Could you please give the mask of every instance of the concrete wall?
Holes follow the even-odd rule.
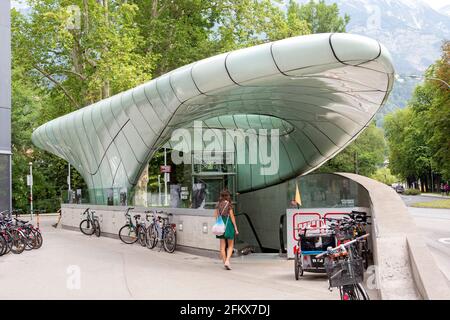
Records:
[[[176,209],[160,208],[154,208],[172,213],[173,215],[171,222],[177,224],[177,245],[187,249],[192,248],[196,249],[218,251],[219,249],[219,242],[211,232],[211,228],[215,221],[213,214],[213,210]],[[81,215],[88,207],[95,211],[101,225],[102,235],[112,237],[118,237],[118,230],[125,224],[126,220],[124,214],[127,207],[115,206],[82,205],[66,204],[62,204],[62,216],[61,223],[63,228],[78,230],[79,225],[83,218]],[[131,211],[131,215],[140,214],[145,219],[144,211],[150,208],[136,207],[135,210]],[[203,233],[203,225],[207,224],[207,233]],[[183,231],[178,230],[181,222],[183,226]]]
[[[347,173],[338,173],[358,183],[368,191],[370,197],[373,220],[373,231],[374,261],[377,268],[376,273],[378,284],[378,289],[381,299],[450,299],[450,289],[447,284],[447,280],[441,272],[412,219],[409,214],[405,205],[398,194],[391,187],[366,177]]]

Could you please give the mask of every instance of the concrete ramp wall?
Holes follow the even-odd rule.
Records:
[[[450,299],[450,289],[444,276],[437,265],[417,227],[409,214],[405,205],[398,194],[390,187],[384,184],[366,177],[348,173],[336,173],[358,183],[369,192],[373,221],[373,230],[374,262],[376,266],[378,289],[381,299]]]

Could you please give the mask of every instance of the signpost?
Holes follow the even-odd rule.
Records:
[[[171,166],[169,165],[161,165],[160,168],[160,173],[171,173]]]
[[[31,174],[27,175],[27,186],[30,186],[30,206],[31,220],[33,220],[33,179],[32,166],[32,162],[29,162],[30,172],[30,173]]]
[[[168,189],[167,185],[170,178],[170,173],[171,167],[167,165],[167,150],[168,149],[164,148],[164,166],[161,166],[166,170],[162,173],[164,173],[164,193],[165,191],[164,205],[167,206],[168,204]],[[167,172],[167,170],[168,168],[169,172]]]
[[[183,187],[185,186],[181,187],[181,192],[180,194],[181,200],[187,200],[189,198],[189,194],[188,187]]]

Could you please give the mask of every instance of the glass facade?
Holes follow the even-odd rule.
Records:
[[[273,186],[313,171],[338,153],[368,125],[387,98],[392,88],[394,71],[390,53],[377,41],[362,36],[347,34],[316,34],[291,38],[222,54],[182,67],[134,88],[48,122],[35,130],[32,137],[34,144],[68,161],[83,177],[90,190],[89,197],[91,201],[117,204],[121,188],[132,189],[137,185],[143,171],[157,151],[171,143],[178,129],[183,129],[186,135],[195,139],[190,149],[207,148],[212,139],[222,151],[235,151],[249,161],[236,164],[232,171],[210,178],[218,169],[214,165],[202,167],[202,172],[211,170],[210,176],[204,174],[190,184],[197,195],[206,192],[201,185],[209,176],[211,192],[207,202],[212,202],[218,189],[229,185],[239,193],[251,192]],[[232,146],[226,142],[230,129],[238,131],[232,140]],[[273,139],[266,132],[276,128],[280,134]],[[201,123],[200,141],[195,140],[198,124]],[[180,190],[172,188],[173,194],[180,193],[185,185],[180,185]],[[215,137],[204,133],[211,128]]]
[[[10,186],[11,183],[10,178],[10,155],[0,154],[0,212],[10,209],[10,203],[11,199]]]
[[[295,198],[296,184],[298,185],[302,203],[302,208],[324,208],[357,207],[370,207],[368,192],[360,185],[352,180],[339,175],[323,173],[317,173],[304,176],[288,181],[288,188],[287,208],[292,206],[291,201]]]

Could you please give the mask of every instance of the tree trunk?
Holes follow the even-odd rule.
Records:
[[[105,79],[105,80],[102,87],[102,99],[104,99],[110,97],[111,94],[110,89],[110,83],[109,79]],[[106,26],[109,27],[109,6],[108,1],[110,0],[103,0],[104,13],[105,23],[106,21]],[[104,51],[108,51],[108,47],[104,47]]]

